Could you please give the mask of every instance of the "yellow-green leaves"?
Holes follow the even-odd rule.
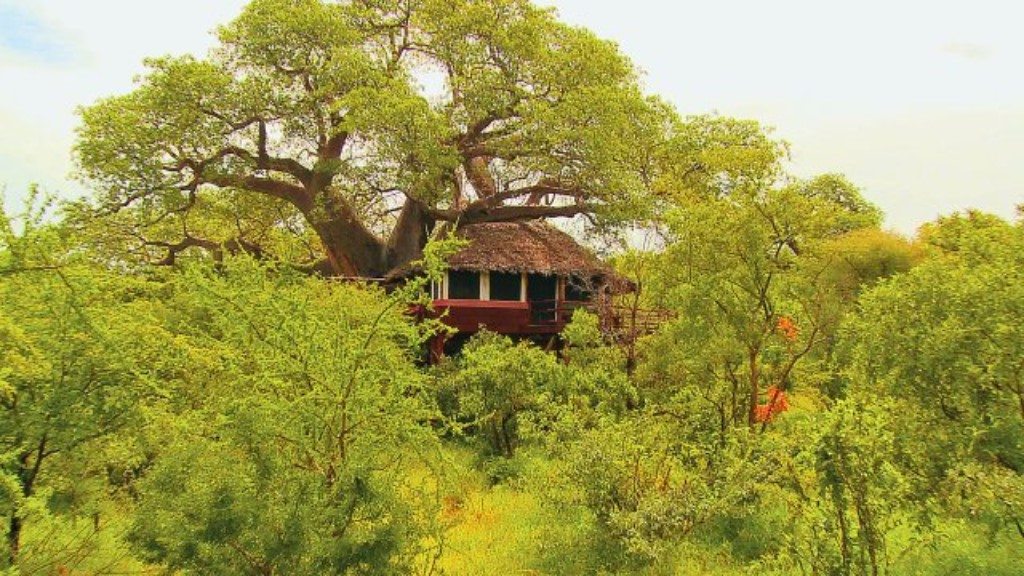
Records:
[[[424,391],[425,380],[412,361],[422,335],[403,315],[407,301],[366,285],[325,282],[242,259],[228,259],[218,271],[202,266],[191,266],[173,280],[173,329],[203,361],[194,361],[190,377],[180,383],[150,433],[160,440],[158,460],[140,487],[140,511],[134,534],[145,555],[168,566],[205,573],[245,573],[254,561],[287,574],[370,573],[408,564],[434,513],[430,499],[433,482],[424,459],[436,449],[428,423],[437,417]],[[160,427],[165,422],[178,422],[169,429]]]

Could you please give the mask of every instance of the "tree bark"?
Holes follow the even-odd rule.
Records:
[[[497,185],[488,167],[489,159],[485,156],[475,156],[464,161],[463,165],[467,178],[479,197],[486,198],[493,196],[497,193]]]
[[[18,460],[19,469],[17,474],[20,484],[21,491],[24,498],[28,498],[33,494],[35,481],[38,476],[43,460],[46,454],[47,434],[43,434],[36,448],[31,451],[25,451],[20,454]],[[11,512],[7,534],[8,554],[8,561],[11,566],[15,566],[20,550],[20,540],[24,524],[24,519],[16,508]],[[30,467],[29,463],[34,454],[34,461]]]
[[[759,397],[760,379],[758,367],[758,358],[759,350],[756,348],[750,348],[748,352],[749,386],[748,426],[752,430],[757,424],[757,409]]]
[[[367,228],[361,219],[345,201],[327,201],[324,206],[315,208],[304,215],[313,228],[322,242],[331,266],[336,274],[347,276],[380,277],[387,271],[386,248],[384,244],[372,231]]]
[[[388,269],[403,265],[408,262],[419,258],[426,243],[435,225],[435,220],[429,216],[420,202],[411,199],[406,201],[388,241],[387,252],[387,265]]]

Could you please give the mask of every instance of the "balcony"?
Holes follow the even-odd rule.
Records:
[[[550,300],[534,301],[508,301],[445,299],[433,300],[434,314],[441,315],[444,323],[462,332],[469,333],[477,332],[482,327],[494,332],[510,335],[554,334],[561,331],[569,320],[574,310],[588,304],[583,302],[570,302]]]

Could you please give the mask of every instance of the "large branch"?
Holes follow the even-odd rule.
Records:
[[[312,209],[312,201],[304,188],[293,184],[277,180],[249,175],[250,176],[240,176],[216,174],[202,177],[202,181],[217,186],[239,188],[265,194],[274,197],[287,201],[304,213]]]
[[[226,124],[235,131],[243,129],[259,121],[259,118],[254,116],[239,121],[235,121],[231,119],[226,115],[209,108],[200,107],[199,109],[202,113],[219,120]]]
[[[477,213],[470,213],[465,216],[465,221],[469,223],[478,222],[502,222],[527,220],[543,218],[571,217],[583,214],[591,214],[595,209],[594,205],[580,204],[560,206],[541,206],[535,205],[513,206],[504,206]]]
[[[331,186],[335,173],[329,166],[331,162],[339,159],[349,138],[349,132],[341,131],[322,141],[317,152],[317,158],[318,166],[312,175],[312,178],[307,186],[312,192],[313,197],[319,192]]]
[[[296,160],[289,158],[279,158],[270,156],[267,147],[267,132],[266,123],[261,120],[258,124],[258,138],[257,142],[258,156],[256,160],[258,168],[277,171],[289,174],[307,186],[312,177],[312,171],[307,168]]]
[[[258,129],[257,149],[255,153],[238,146],[230,145],[226,146],[200,164],[206,166],[222,158],[229,156],[234,156],[250,163],[257,169],[274,171],[290,175],[304,185],[308,185],[313,175],[312,171],[294,159],[271,156],[268,151],[267,144],[268,137],[266,123],[261,120],[257,122]]]
[[[252,163],[256,169],[276,171],[290,175],[306,186],[311,179],[313,172],[299,162],[291,158],[281,158],[272,156],[268,153],[267,142],[268,138],[266,120],[255,116],[237,122],[214,110],[202,108],[201,112],[209,116],[219,119],[231,127],[233,132],[238,132],[255,124],[258,130],[257,143],[257,151],[253,153],[238,146],[229,145],[219,150],[208,158],[201,161],[183,159],[180,166],[190,165],[204,168],[209,165],[228,156],[234,156]]]
[[[468,144],[478,142],[478,138],[494,123],[505,118],[504,114],[491,112],[483,118],[473,124],[467,129],[466,133],[459,138],[460,149]],[[507,114],[511,114],[510,110]]]
[[[527,205],[501,206],[479,210],[459,210],[427,208],[427,214],[438,220],[468,224],[492,222],[504,222],[521,221],[544,218],[572,217],[579,215],[592,213],[596,207],[589,204],[581,203],[576,204],[557,206]]]
[[[479,197],[484,198],[489,198],[494,196],[497,192],[497,185],[489,168],[489,158],[482,156],[469,158],[469,159],[463,162],[463,167],[467,178]]]
[[[191,248],[199,248],[211,252],[218,261],[222,259],[222,251],[227,250],[231,255],[243,252],[252,254],[258,257],[262,257],[262,249],[255,245],[240,238],[221,243],[210,240],[188,236],[176,243],[157,241],[144,241],[143,244],[148,247],[164,248],[167,255],[153,264],[160,266],[169,266],[175,263],[179,254]]]
[[[479,199],[471,203],[466,207],[466,211],[483,210],[499,207],[506,201],[524,197],[528,198],[528,204],[536,204],[539,199],[548,195],[568,197],[576,199],[577,203],[586,198],[587,194],[582,188],[560,185],[552,179],[544,178],[535,185],[507,190]]]
[[[339,158],[349,137],[349,133],[342,131],[330,137],[325,143],[323,147],[319,152],[319,158],[322,160],[335,160]]]
[[[277,197],[288,201],[301,209],[308,206],[311,201],[304,187],[309,185],[313,176],[312,171],[293,159],[271,157],[265,153],[265,133],[260,139],[260,152],[256,155],[238,146],[226,146],[205,159],[199,160],[188,158],[181,158],[176,165],[165,166],[164,171],[182,173],[187,167],[195,177],[182,189],[194,189],[198,184],[207,183],[222,187],[232,187],[243,188]],[[211,172],[210,167],[231,155],[250,163],[254,169],[275,171],[288,174],[300,182],[302,186],[274,179],[252,175],[242,176]]]

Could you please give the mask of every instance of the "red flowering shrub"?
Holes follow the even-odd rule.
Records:
[[[769,422],[777,415],[789,409],[789,403],[786,393],[775,386],[772,386],[767,389],[767,396],[768,400],[767,404],[759,404],[755,409],[755,420],[758,422]]]
[[[783,338],[789,342],[794,342],[797,340],[799,333],[799,329],[790,317],[786,316],[781,316],[778,320],[776,327],[777,331],[781,334]]]

